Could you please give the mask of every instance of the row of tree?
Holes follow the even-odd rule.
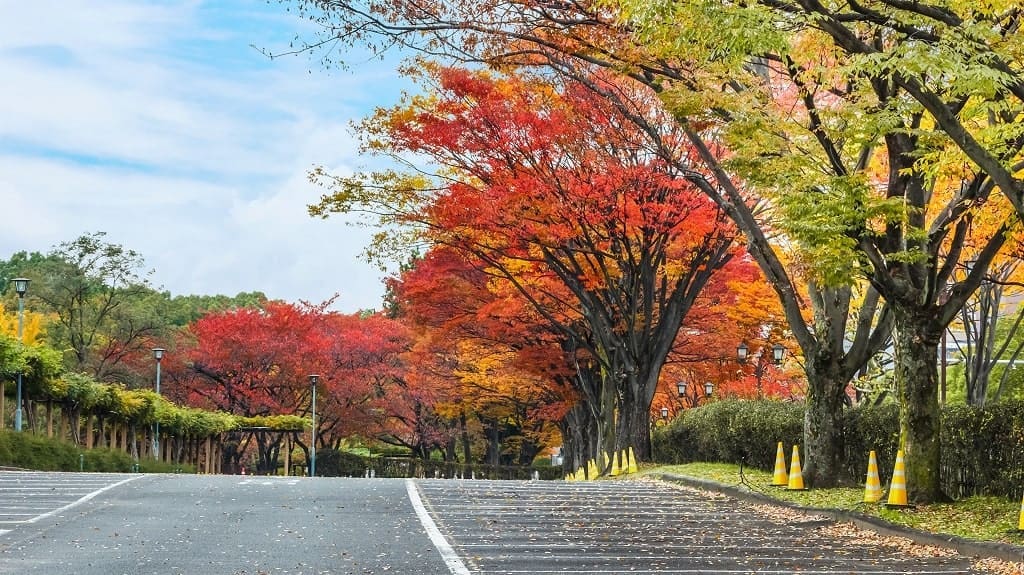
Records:
[[[363,126],[368,151],[392,154],[400,161],[420,153],[440,169],[385,172],[335,179],[318,169],[313,175],[330,188],[313,214],[363,210],[400,227],[372,250],[425,242],[434,250],[454,249],[460,259],[524,299],[562,351],[567,383],[580,400],[566,418],[584,439],[648,446],[646,421],[660,371],[687,316],[720,270],[748,263],[736,246],[740,244],[776,294],[785,322],[762,323],[793,338],[806,377],[805,474],[812,483],[831,484],[839,478],[839,415],[852,383],[891,341],[908,480],[915,501],[939,499],[939,345],[943,335],[999,263],[1018,256],[1019,217],[1024,214],[1021,114],[1024,109],[1024,73],[1019,67],[1020,13],[1014,2],[870,0],[846,4],[758,1],[737,4],[707,0],[568,2],[337,2],[297,0],[299,11],[322,24],[307,48],[353,44],[374,49],[402,46],[436,58],[472,65],[472,72],[414,59],[406,69],[435,83],[429,94],[379,112]]]

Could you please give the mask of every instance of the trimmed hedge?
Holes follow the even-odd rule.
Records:
[[[0,466],[46,471],[132,472],[136,470],[144,472],[194,472],[193,467],[150,460],[136,461],[124,452],[108,449],[82,449],[65,442],[28,433],[20,433],[8,430],[0,430]]]
[[[548,465],[535,465],[531,467],[472,465],[439,461],[428,461],[412,458],[378,457],[367,457],[349,452],[327,449],[317,451],[317,476],[336,476],[363,477],[368,470],[373,470],[375,477],[401,478],[403,477],[440,478],[513,479],[531,479],[535,470],[542,480],[562,479],[562,468]]]
[[[666,426],[655,429],[652,442],[655,460],[667,463],[698,461],[741,463],[769,471],[774,468],[777,441],[783,441],[789,458],[791,446],[802,444],[803,404],[774,401],[728,400],[685,411]],[[961,405],[944,407],[942,411],[942,467],[940,471],[943,491],[953,498],[988,494],[1018,499],[1024,487],[1024,400],[993,405],[982,409]],[[843,480],[856,484],[863,482],[870,450],[876,451],[881,481],[887,482],[893,468],[898,444],[898,405],[888,404],[876,407],[861,407],[845,410],[842,419]]]
[[[787,446],[802,443],[804,405],[790,402],[743,400],[727,400],[710,403],[700,408],[686,410],[667,425],[656,429],[652,440],[653,454],[656,461],[671,463],[683,463],[692,461],[733,462],[764,469],[773,469],[778,440]]]

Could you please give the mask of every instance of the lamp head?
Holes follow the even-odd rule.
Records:
[[[784,356],[785,352],[785,348],[781,343],[777,343],[772,347],[773,355],[773,360],[776,365],[780,365]]]
[[[166,350],[163,348],[156,347],[158,348],[152,348],[153,356],[157,361],[161,360]]]
[[[23,297],[27,291],[29,284],[31,280],[28,278],[21,277],[19,278],[15,278],[11,281],[14,283],[15,290],[19,297]]]

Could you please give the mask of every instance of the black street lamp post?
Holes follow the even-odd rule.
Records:
[[[27,291],[30,279],[21,277],[13,279],[15,290],[19,298],[18,312],[17,338],[19,343],[23,343],[23,327],[24,305],[24,297]],[[15,431],[22,432],[22,405],[23,375],[20,371],[17,375],[16,398],[15,421]]]

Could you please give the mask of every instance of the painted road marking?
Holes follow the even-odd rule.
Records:
[[[25,521],[25,523],[34,523],[40,520],[57,514],[63,512],[88,501],[96,497],[96,496],[109,490],[140,478],[141,474],[127,478],[123,480],[106,486],[91,492],[72,502],[64,506],[42,514],[38,515],[31,519]]]
[[[0,525],[7,527],[31,524],[64,512],[88,501],[109,490],[139,478],[143,475],[63,473],[44,472],[0,471]],[[8,533],[13,529],[0,529],[0,535]]]
[[[411,479],[406,479],[407,491],[414,509],[430,539],[453,575],[470,575],[470,572],[440,531],[422,503],[421,499],[415,484]]]
[[[891,548],[877,546],[830,534],[821,528],[832,523],[815,517],[788,521],[762,514],[755,507],[735,499],[683,490],[649,482],[626,481],[581,483],[442,480],[417,480],[416,487],[424,506],[455,555],[462,557],[472,574],[543,574],[551,573],[596,574],[649,573],[654,574],[739,573],[835,575],[842,574],[879,575],[945,575],[971,573],[972,559],[963,556],[915,557]]]

